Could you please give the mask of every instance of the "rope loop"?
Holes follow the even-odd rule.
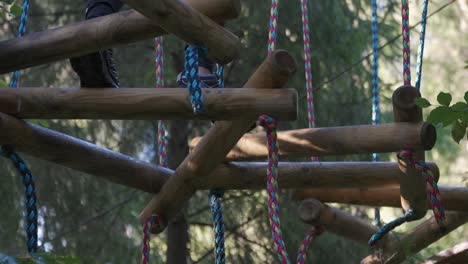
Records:
[[[28,166],[24,160],[15,152],[11,146],[1,146],[1,155],[11,160],[14,166],[22,176],[22,181],[25,188],[25,195],[26,217],[26,224],[25,229],[27,237],[27,249],[29,253],[37,253],[38,235],[37,227],[38,223],[37,202],[35,186],[33,176]]]
[[[445,210],[442,204],[441,199],[440,193],[434,174],[429,167],[425,161],[416,159],[414,150],[407,149],[402,151],[397,155],[399,159],[404,160],[410,163],[419,172],[420,172],[425,182],[427,199],[429,203],[434,214],[434,217],[439,226],[442,231],[445,230],[446,220],[445,214]]]

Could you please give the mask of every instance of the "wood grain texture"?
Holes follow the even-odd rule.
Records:
[[[170,219],[175,216],[196,191],[196,187],[193,182],[196,178],[200,179],[208,175],[224,160],[226,155],[247,130],[253,125],[253,122],[243,120],[241,121],[221,121],[215,122],[199,145],[192,151],[177,169],[173,177],[170,177],[159,194],[155,196],[143,210],[140,215],[140,219],[143,223],[147,218],[153,214],[158,214],[161,218]],[[246,88],[280,88],[284,86],[289,79],[296,71],[296,64],[293,58],[285,51],[276,51],[269,55],[265,60],[253,74],[243,87]],[[154,233],[159,233],[163,231],[165,227],[159,228],[153,226],[150,231]]]
[[[438,240],[468,221],[468,213],[464,212],[455,212],[447,211],[446,214],[447,220],[446,231],[440,231],[438,225],[433,216],[420,224],[416,228],[410,232],[405,234],[399,239],[388,244],[383,252],[382,258],[376,253],[368,256],[361,261],[361,264],[379,264],[383,263],[388,264],[394,264],[403,262],[406,258],[415,254]]]
[[[280,156],[285,157],[299,157],[372,153],[395,152],[405,148],[420,149],[430,149],[434,146],[436,139],[436,131],[434,126],[426,123],[396,123],[375,126],[371,125],[315,128],[300,129],[287,131],[282,131],[278,132],[278,143]],[[230,152],[227,157],[227,161],[236,161],[259,160],[267,157],[268,153],[265,132],[244,135]],[[195,147],[202,138],[198,137],[193,139],[191,143],[191,148]]]
[[[405,210],[413,209],[417,218],[420,219],[426,214],[428,207],[426,200],[425,183],[421,174],[415,168],[409,161],[400,160],[400,168],[406,175],[406,177],[402,177],[400,190],[401,204],[403,209]],[[403,122],[418,123],[422,122],[422,109],[416,105],[415,100],[420,97],[420,93],[415,87],[409,86],[403,86],[394,91],[392,98],[394,118],[394,122]],[[416,150],[415,155],[418,160],[425,160],[424,150]]]
[[[402,176],[397,163],[393,162],[279,162],[279,188],[290,188],[301,189],[314,187],[321,188],[325,188],[323,192],[334,191],[338,188],[357,188],[365,186],[365,188],[395,188],[399,186],[400,177]],[[226,189],[264,189],[266,186],[266,178],[267,162],[231,162],[233,163],[222,164],[211,174],[206,177],[193,179],[192,182],[198,189],[221,188]],[[309,190],[302,190],[306,195]],[[304,195],[297,198],[307,197]],[[431,163],[431,167],[436,165]]]
[[[147,88],[93,89],[87,88],[70,88],[66,89],[48,88],[22,88],[20,89],[2,89],[0,96],[0,111],[24,119],[119,119],[144,120],[195,119],[218,120],[256,120],[262,113],[268,113],[280,120],[295,120],[297,115],[297,92],[293,89],[238,89],[234,88],[214,89],[203,89],[204,101],[204,113],[195,115],[189,100],[189,93],[188,89],[174,88],[157,89]]]
[[[0,145],[11,145],[17,150],[26,154],[99,177],[103,178],[112,182],[153,193],[158,192],[167,178],[174,173],[170,170],[141,161],[119,153],[95,145],[55,131],[31,124],[7,115],[0,113]]]
[[[237,57],[241,46],[238,38],[230,32],[211,19],[196,10],[189,5],[181,1],[169,0],[122,0],[127,4],[147,17],[151,19],[167,31],[177,36],[186,42],[191,44],[204,45],[207,49],[207,56],[216,62],[223,64],[227,64]]]
[[[345,238],[350,239],[359,243],[366,245],[372,234],[377,231],[377,227],[372,225],[365,221],[342,210],[323,204],[317,200],[313,199],[307,199],[301,203],[298,209],[299,216],[301,220],[308,224],[315,225],[320,225],[324,226],[325,230],[336,234]],[[384,245],[385,243],[389,243],[394,239],[392,235],[389,235],[379,242],[378,246]]]
[[[44,31],[29,33],[23,37],[0,42],[0,75],[17,70],[79,56],[120,45],[123,45],[156,37],[167,33],[150,19],[133,10],[128,10],[109,15],[96,18]],[[195,9],[218,22],[238,17],[240,13],[240,0],[187,0],[186,3]]]
[[[354,188],[346,186],[345,188],[329,189],[322,189],[316,188],[295,192],[295,198],[299,200],[313,198],[325,203],[337,203],[374,206],[379,207],[383,206],[392,207],[400,207],[400,192],[399,188],[392,187],[388,188],[380,188],[358,187]],[[441,197],[445,210],[456,211],[463,211],[468,212],[468,188],[464,187],[459,187],[439,186]]]

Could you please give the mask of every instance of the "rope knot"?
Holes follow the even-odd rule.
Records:
[[[264,114],[260,116],[258,120],[259,125],[263,127],[269,132],[275,130],[277,127],[277,120],[272,117],[268,115]]]

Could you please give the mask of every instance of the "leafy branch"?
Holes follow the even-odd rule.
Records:
[[[459,143],[462,138],[466,135],[468,140],[468,134],[467,130],[468,124],[468,90],[464,95],[464,101],[457,102],[451,105],[452,99],[452,95],[449,93],[440,92],[437,97],[438,105],[434,105],[430,103],[427,99],[423,98],[417,98],[416,103],[420,108],[436,107],[430,113],[427,119],[427,121],[437,126],[441,126],[446,127],[452,125],[451,131],[452,137],[455,142]]]
[[[17,5],[16,0],[0,0],[0,17],[4,18],[2,19],[7,19],[11,17],[16,17],[21,15],[22,11],[22,7],[18,4]]]

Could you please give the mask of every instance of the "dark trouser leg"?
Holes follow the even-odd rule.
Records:
[[[118,88],[120,85],[113,57],[112,48],[94,53],[70,59],[72,67],[80,78],[80,87],[93,88]],[[119,11],[123,4],[120,0],[86,0],[86,19],[90,19],[114,13]]]

